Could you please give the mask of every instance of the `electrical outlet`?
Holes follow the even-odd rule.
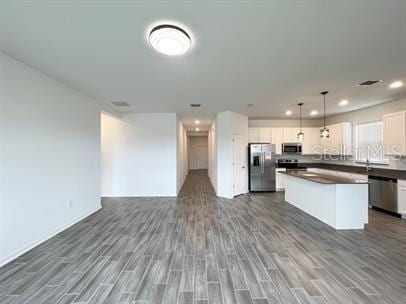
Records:
[[[68,208],[72,208],[73,206],[73,201],[72,200],[68,200],[67,202],[67,206]]]

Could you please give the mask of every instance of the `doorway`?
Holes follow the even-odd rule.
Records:
[[[189,163],[189,167],[191,170],[202,169],[208,169],[208,137],[206,136],[190,136]]]

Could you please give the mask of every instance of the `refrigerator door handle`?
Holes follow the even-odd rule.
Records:
[[[262,158],[262,162],[261,171],[262,175],[264,173],[265,163],[265,153],[263,152],[261,152]]]

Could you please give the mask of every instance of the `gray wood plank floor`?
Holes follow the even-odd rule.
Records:
[[[406,221],[370,210],[370,223],[364,231],[336,231],[283,201],[283,193],[248,194],[231,200],[216,198],[205,171],[191,171],[178,198],[105,198],[101,210],[28,252],[0,269],[0,303],[22,304],[115,303],[222,303],[226,304],[245,303],[263,304],[268,303],[406,303]]]

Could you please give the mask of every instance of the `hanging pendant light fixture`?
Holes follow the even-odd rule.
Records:
[[[329,138],[329,129],[326,128],[326,98],[326,94],[328,94],[328,91],[325,91],[320,93],[321,94],[324,96],[324,116],[323,114],[324,125],[322,129],[320,130],[320,134],[321,138]]]
[[[299,103],[298,106],[299,106],[300,114],[300,131],[297,135],[297,137],[298,141],[302,142],[304,139],[304,133],[302,131],[302,106],[305,104],[303,103]]]

